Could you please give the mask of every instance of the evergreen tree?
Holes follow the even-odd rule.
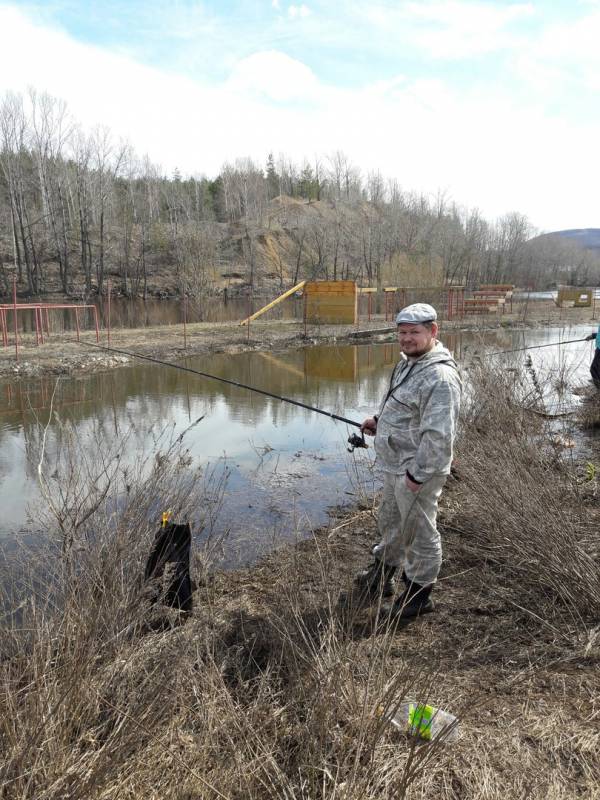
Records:
[[[276,170],[273,154],[270,152],[267,159],[266,172],[268,201],[280,195],[280,184],[279,177]]]
[[[300,175],[298,190],[300,196],[310,201],[317,198],[318,190],[312,168],[309,164],[305,164]]]

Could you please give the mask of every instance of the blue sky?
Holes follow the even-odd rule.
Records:
[[[441,191],[464,206],[477,207],[489,218],[519,209],[540,229],[600,226],[594,192],[599,178],[596,152],[600,131],[600,2],[489,2],[485,0],[389,0],[325,2],[321,0],[247,0],[216,2],[173,0],[6,2],[0,1],[0,91],[34,86],[66,99],[73,114],[86,127],[102,122],[168,171],[177,166],[184,172],[215,174],[225,161],[248,155],[263,164],[267,152],[284,153],[299,161],[342,150],[366,173],[372,169],[399,180],[404,188],[434,194]]]

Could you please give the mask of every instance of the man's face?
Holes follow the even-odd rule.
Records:
[[[425,354],[433,347],[435,338],[438,331],[438,327],[436,323],[431,323],[427,325],[421,324],[417,324],[401,323],[397,329],[398,339],[401,350],[407,357],[418,357]]]

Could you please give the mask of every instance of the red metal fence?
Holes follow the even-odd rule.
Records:
[[[80,313],[90,309],[93,315],[97,343],[99,339],[99,331],[98,314],[96,306],[88,304],[40,303],[17,303],[16,279],[13,279],[13,304],[0,304],[0,325],[3,347],[9,347],[9,329],[8,316],[11,312],[13,316],[13,323],[15,354],[17,362],[19,355],[19,333],[18,316],[20,312],[33,312],[36,340],[36,345],[44,344],[44,336],[50,338],[50,311],[57,310],[73,311],[75,319],[77,341],[80,341]]]

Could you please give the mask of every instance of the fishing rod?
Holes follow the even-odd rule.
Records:
[[[336,421],[342,422],[361,429],[361,424],[353,420],[295,400],[255,387],[236,381],[218,376],[180,364],[163,360],[133,351],[125,350],[90,342],[78,341],[78,343],[86,346],[143,360],[163,366],[169,367],[241,388],[318,413]],[[363,435],[352,434],[348,439],[350,445],[349,452],[353,451],[355,447],[368,448]]]
[[[573,343],[588,341],[587,337],[580,339],[570,340],[548,343],[539,345],[529,346],[513,349],[493,352],[484,354],[487,356],[496,356],[498,355],[519,352],[532,349],[537,349],[552,346],[558,346]]]

